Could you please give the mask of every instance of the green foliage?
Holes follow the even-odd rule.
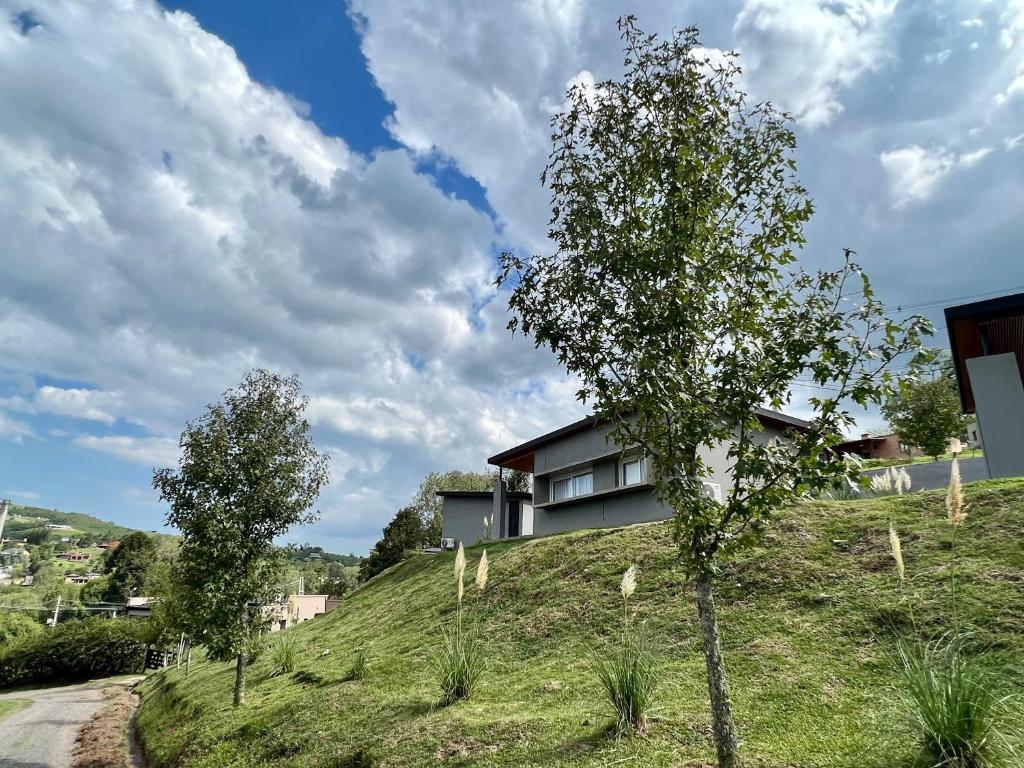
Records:
[[[965,652],[966,636],[953,634],[931,642],[901,642],[898,648],[897,667],[900,677],[898,690],[904,710],[917,737],[927,766],[950,768],[993,768],[1020,764],[1013,760],[1014,749],[1010,744],[1007,731],[1012,728],[1019,730],[1016,719],[1021,714],[1013,709],[1013,699],[1006,694],[1006,675],[995,674]]]
[[[651,707],[657,677],[650,650],[644,636],[633,629],[625,633],[618,647],[596,655],[592,666],[609,702],[616,712],[616,728],[618,732],[630,731],[643,732],[646,727],[646,719]]]
[[[926,455],[936,457],[946,453],[950,439],[962,437],[968,420],[961,412],[961,405],[955,380],[950,373],[943,371],[933,378],[916,381],[904,381],[900,387],[885,403],[883,412],[894,432],[898,433],[904,442],[921,448]]]
[[[31,528],[22,532],[22,536],[28,544],[39,545],[49,542],[51,538],[51,531],[43,527]],[[6,534],[11,535],[11,531],[8,530]]]
[[[442,640],[440,648],[434,655],[432,660],[436,680],[442,695],[442,703],[446,706],[463,699],[469,699],[485,667],[485,645],[475,627],[464,628],[461,621],[456,621],[451,630],[442,627]]]
[[[344,677],[344,681],[352,681],[364,679],[367,673],[368,665],[368,655],[364,649],[358,649],[354,655],[352,663]]]
[[[255,637],[268,619],[261,608],[273,598],[282,555],[272,542],[296,524],[313,522],[318,515],[309,512],[327,478],[328,457],[316,451],[304,413],[308,402],[296,377],[285,378],[262,369],[249,373],[237,388],[228,390],[198,421],[188,424],[180,439],[182,454],[177,470],[164,469],[154,472],[154,485],[171,508],[166,521],[181,531],[181,541],[171,589],[177,625],[218,659],[251,653]]]
[[[151,537],[142,532],[138,531],[125,537],[116,548],[109,550],[106,556],[104,566],[105,572],[110,573],[110,600],[124,602],[129,596],[145,596],[149,594],[147,590],[147,575],[155,563],[157,556],[157,546]]]
[[[374,546],[370,553],[361,563],[359,569],[359,579],[365,581],[388,568],[402,561],[409,550],[417,550],[427,543],[428,532],[425,530],[419,510],[414,506],[408,506],[401,509],[383,530],[383,536]]]
[[[276,675],[281,674],[289,674],[295,671],[297,661],[301,652],[301,641],[294,632],[281,631],[277,636],[272,648],[272,673]]]
[[[28,614],[16,611],[2,611],[0,615],[0,650],[22,639],[43,633],[44,626]]]
[[[143,665],[144,646],[139,637],[140,623],[123,619],[89,618],[59,623],[54,629],[24,637],[0,653],[0,686],[6,687],[20,685],[50,683],[67,683],[138,671]]]

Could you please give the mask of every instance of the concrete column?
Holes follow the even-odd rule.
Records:
[[[11,504],[9,500],[5,499],[0,502],[0,544],[3,540],[3,533]]]
[[[492,534],[492,538],[498,539],[507,537],[507,523],[506,484],[502,479],[495,482],[493,492],[492,523],[491,528]]]
[[[975,401],[976,412],[985,458],[991,478],[1024,476],[1024,390],[1015,354],[1005,353],[969,359],[966,364]]]

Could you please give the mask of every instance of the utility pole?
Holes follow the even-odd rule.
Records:
[[[60,607],[61,603],[61,598],[62,596],[59,592],[58,596],[53,618],[51,628],[51,630],[55,629],[58,621]]]
[[[9,510],[11,506],[11,501],[7,499],[0,500],[0,546],[2,546],[3,540],[3,534]]]

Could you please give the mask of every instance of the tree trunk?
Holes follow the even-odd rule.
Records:
[[[739,744],[732,715],[723,660],[713,592],[711,574],[702,574],[696,579],[698,616],[703,639],[703,651],[705,656],[715,741],[719,768],[740,768]]]
[[[246,665],[247,661],[245,652],[237,655],[236,670],[236,675],[234,689],[234,706],[240,706],[244,703],[245,693],[245,685]]]

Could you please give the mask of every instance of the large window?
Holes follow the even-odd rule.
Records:
[[[552,501],[559,501],[583,495],[593,493],[593,476],[591,470],[573,475],[555,479],[552,484]]]
[[[625,486],[641,483],[644,479],[644,461],[642,457],[636,457],[621,461],[621,484]]]

